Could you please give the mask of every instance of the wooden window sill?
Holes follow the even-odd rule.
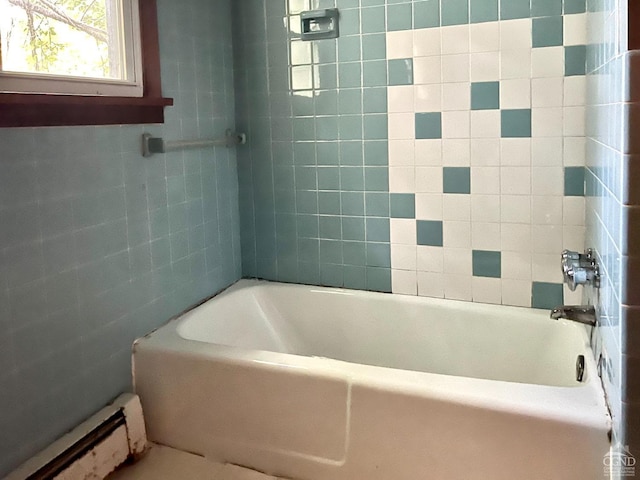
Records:
[[[137,98],[127,97],[98,97],[54,95],[0,94],[0,127],[105,125],[122,124],[139,124],[164,123],[164,107],[173,105],[173,99],[146,97]]]

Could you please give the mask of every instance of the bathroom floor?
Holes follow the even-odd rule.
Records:
[[[217,463],[208,460],[203,457],[159,445],[151,444],[149,450],[145,456],[135,464],[124,468],[108,476],[106,480],[182,480],[186,479],[193,480],[279,480],[278,478],[234,465]]]

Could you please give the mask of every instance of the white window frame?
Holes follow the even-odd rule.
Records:
[[[8,72],[0,71],[0,93],[54,94],[127,97],[143,97],[144,92],[143,77],[139,7],[138,0],[121,0],[123,23],[123,31],[120,36],[124,46],[124,69],[127,80],[80,77],[36,73]]]

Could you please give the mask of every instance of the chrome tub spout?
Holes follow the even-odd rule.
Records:
[[[554,308],[551,312],[550,317],[555,320],[564,319],[580,323],[591,326],[596,326],[597,322],[595,308],[590,305],[583,305],[581,306],[561,306]]]

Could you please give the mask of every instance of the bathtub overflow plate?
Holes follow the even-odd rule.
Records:
[[[578,382],[582,382],[584,377],[585,365],[585,359],[584,355],[578,355],[576,362],[576,379]]]

